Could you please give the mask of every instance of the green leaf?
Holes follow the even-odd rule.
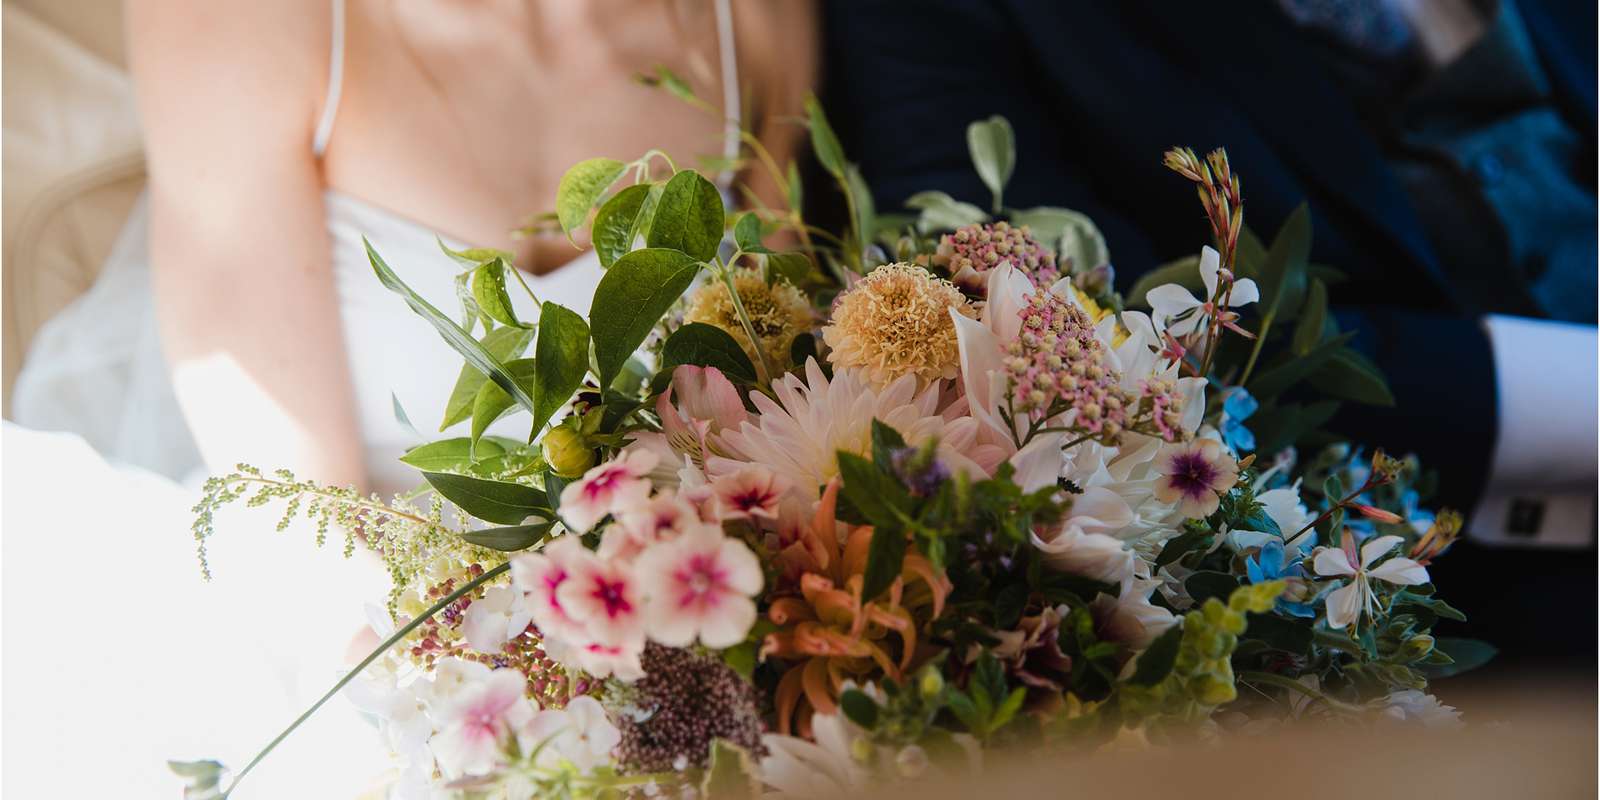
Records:
[[[1080,269],[1092,268],[1110,262],[1109,252],[1103,235],[1087,215],[1065,208],[1044,206],[1011,212],[1011,223],[1020,226],[1027,226],[1034,237],[1054,249],[1062,261],[1070,261],[1073,266]]]
[[[789,209],[793,211],[798,211],[803,208],[804,198],[804,189],[796,160],[791,160],[788,165],[786,178],[788,194],[787,201]]]
[[[1428,677],[1432,679],[1451,677],[1484,666],[1498,654],[1497,648],[1486,642],[1474,639],[1449,637],[1438,637],[1435,642],[1435,650],[1448,656],[1454,662],[1446,665],[1428,666],[1424,670]]]
[[[879,708],[875,701],[863,692],[855,689],[848,689],[840,697],[840,707],[847,719],[862,728],[871,731],[875,729],[879,718]]]
[[[1259,401],[1275,397],[1310,375],[1331,359],[1344,344],[1354,337],[1355,332],[1348,332],[1320,344],[1303,354],[1275,367],[1257,373],[1249,384],[1249,390]]]
[[[1011,125],[1003,116],[995,115],[987,119],[971,123],[967,129],[967,141],[973,164],[981,179],[993,194],[993,209],[997,214],[1002,207],[1003,190],[1013,174],[1015,166],[1015,138]]]
[[[403,282],[382,259],[364,236],[363,241],[370,261],[381,283],[392,291],[402,296],[413,310],[430,322],[452,348],[463,355],[468,362],[511,396],[515,402],[532,412],[534,408],[533,400],[507,373],[500,361],[466,331],[435,308]]]
[[[583,224],[589,213],[610,185],[622,175],[626,168],[622,162],[608,158],[594,158],[580,162],[567,170],[558,184],[556,204],[557,219],[563,231],[571,241],[573,231]]]
[[[703,323],[687,323],[672,333],[664,343],[662,353],[663,371],[684,364],[717,368],[732,380],[754,383],[757,377],[755,369],[748,356],[732,336],[719,328]]]
[[[946,701],[948,706],[952,712],[969,731],[975,734],[983,734],[985,721],[970,696],[960,691],[950,691]]]
[[[1288,320],[1300,308],[1307,290],[1307,276],[1312,237],[1311,219],[1308,206],[1302,203],[1290,216],[1279,231],[1266,254],[1261,273],[1261,280],[1264,304],[1261,309],[1263,316],[1276,312],[1276,318]]]
[[[1158,555],[1155,563],[1157,568],[1165,566],[1178,560],[1185,554],[1204,545],[1210,536],[1210,532],[1205,530],[1196,530],[1183,533],[1166,542]]]
[[[1320,342],[1323,334],[1328,308],[1328,294],[1326,285],[1320,280],[1313,278],[1298,322],[1292,338],[1291,349],[1296,355],[1305,355]]]
[[[863,244],[869,241],[876,227],[876,213],[873,195],[860,170],[855,164],[849,164],[846,169],[845,185],[853,200],[855,215],[854,223]]]
[[[169,760],[167,764],[170,771],[184,780],[183,796],[184,800],[217,800],[224,797],[219,787],[226,768],[219,762],[213,760],[195,761],[183,761]]]
[[[552,514],[559,512],[560,504],[560,497],[564,488],[568,485],[569,481],[555,473],[553,469],[543,472],[543,482],[544,492],[550,507]]]
[[[474,530],[461,533],[460,538],[474,545],[504,552],[515,552],[525,550],[539,543],[547,538],[554,525],[553,520],[540,523]]]
[[[514,402],[510,396],[493,383],[484,383],[474,401],[470,434],[472,440],[479,440],[487,428],[513,407]],[[531,394],[535,391],[537,380],[536,374],[537,360],[529,358],[506,362],[504,366],[506,370],[523,390]]]
[[[567,403],[581,386],[589,364],[589,326],[579,314],[554,302],[546,301],[542,307],[539,333],[535,349],[535,381],[533,392],[536,404],[532,425],[533,436]]]
[[[656,74],[653,80],[646,78],[645,80],[659,86],[678,99],[697,107],[704,107],[702,103],[687,82],[670,69],[664,66],[656,66]]]
[[[527,517],[548,509],[545,492],[525,485],[444,473],[424,472],[426,481],[445,498],[468,514],[482,520],[503,525],[520,525]]]
[[[975,205],[958,201],[944,192],[928,190],[916,193],[904,202],[907,207],[920,210],[917,225],[919,230],[924,233],[940,230],[954,229],[969,225],[987,222],[990,216]]]
[[[1227,573],[1201,570],[1189,575],[1184,582],[1185,589],[1198,605],[1212,596],[1224,601],[1228,600],[1233,591],[1239,587],[1239,579],[1235,576]]]
[[[880,530],[891,528],[899,529],[903,523],[898,512],[909,506],[909,496],[898,481],[878,468],[873,462],[852,453],[841,451],[837,453],[843,494],[864,517]],[[895,575],[899,574],[899,561],[895,560]]]
[[[1308,655],[1313,639],[1313,631],[1310,619],[1303,623],[1268,613],[1256,613],[1249,616],[1246,635],[1250,638],[1260,640],[1278,650],[1299,655]]]
[[[415,427],[394,391],[391,391],[391,400],[392,412],[397,423],[413,434],[420,436],[420,432]]]
[[[880,526],[875,527],[869,547],[867,564],[864,572],[862,595],[862,600],[874,599],[889,587],[901,573],[907,546],[907,536],[896,526]]]
[[[733,228],[734,240],[739,249],[748,253],[767,254],[772,252],[762,244],[762,226],[760,218],[752,212],[746,212],[737,219]]]
[[[1014,688],[996,710],[988,726],[991,733],[1003,727],[1012,720],[1020,709],[1027,693],[1026,687],[1019,686]]]
[[[1337,397],[1369,405],[1384,406],[1394,406],[1396,401],[1382,373],[1376,365],[1356,351],[1346,348],[1339,348],[1321,368],[1311,375],[1308,381],[1313,388]]]
[[[799,287],[811,274],[813,266],[809,257],[800,252],[788,252],[784,253],[772,253],[765,256],[767,284],[771,285],[780,279]]]
[[[709,261],[716,255],[722,236],[725,219],[722,199],[716,186],[697,172],[686,170],[677,173],[666,183],[655,209],[654,217],[645,240],[650,248],[664,248],[681,251],[697,261]]]
[[[529,327],[518,320],[506,289],[505,270],[511,268],[509,263],[498,257],[479,266],[473,271],[472,284],[472,295],[481,312],[502,325],[517,327]]]
[[[461,250],[455,250],[444,244],[443,240],[436,236],[436,242],[441,250],[448,256],[464,266],[475,268],[485,263],[499,258],[505,260],[509,265],[515,258],[509,252],[492,248],[469,248]]]
[[[627,360],[646,338],[659,320],[691,284],[700,267],[696,259],[678,250],[647,248],[631,252],[618,259],[599,281],[591,306],[591,333],[602,386],[609,386]]]
[[[471,438],[459,437],[420,445],[407,451],[399,460],[422,471],[437,472],[465,470],[476,461],[501,455],[507,450],[491,438],[485,438],[478,441],[475,451]]]
[[[746,750],[722,738],[716,738],[711,745],[709,762],[700,784],[700,796],[710,800],[755,800],[760,795],[762,786],[755,761]]]
[[[871,439],[873,462],[880,471],[889,472],[893,470],[892,456],[894,451],[905,448],[906,444],[900,433],[892,427],[875,418],[871,422]]]
[[[602,204],[593,221],[591,239],[602,268],[608,268],[619,258],[632,249],[639,231],[638,220],[653,187],[649,184],[636,184],[622,189]]]
[[[1153,641],[1138,657],[1134,673],[1129,682],[1138,686],[1152,687],[1162,682],[1170,673],[1176,661],[1182,638],[1183,624],[1173,624]]]
[[[444,420],[439,427],[440,431],[469,418],[478,392],[487,381],[485,375],[469,363],[462,367],[447,404]],[[489,332],[480,343],[493,357],[502,362],[514,359],[520,356],[534,337],[534,331],[520,328],[502,327]]]
[[[799,334],[792,343],[790,350],[790,362],[798,367],[804,366],[809,358],[817,358],[817,349],[815,337],[809,334]]]
[[[819,103],[814,96],[808,96],[805,102],[813,148],[819,165],[836,178],[843,180],[846,163],[844,152]]]
[[[1204,291],[1204,284],[1199,271],[1199,255],[1182,257],[1162,265],[1140,277],[1126,295],[1126,305],[1131,306],[1149,307],[1145,297],[1149,290],[1164,284],[1174,283],[1197,294]]]
[[[1326,400],[1306,405],[1288,404],[1259,412],[1251,418],[1250,425],[1257,437],[1257,452],[1266,453],[1276,452],[1299,441],[1304,435],[1327,423],[1336,413],[1340,404],[1336,401]]]

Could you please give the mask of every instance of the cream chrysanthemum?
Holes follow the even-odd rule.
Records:
[[[856,368],[871,384],[881,387],[904,375],[915,375],[921,385],[958,376],[960,360],[956,332],[948,310],[954,308],[967,317],[977,316],[957,287],[912,264],[896,263],[879,267],[841,296],[833,311],[831,324],[822,329],[823,339],[830,348],[829,361],[837,368]]]
[[[810,328],[813,316],[805,296],[792,285],[780,279],[769,286],[760,274],[751,270],[738,270],[733,277],[733,282],[769,365],[778,370],[786,369],[790,363],[790,349],[796,337]],[[739,343],[753,363],[758,362],[758,356],[741,322],[726,283],[709,281],[691,296],[684,322],[708,324],[726,331]]]

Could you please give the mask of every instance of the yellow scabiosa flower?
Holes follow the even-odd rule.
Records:
[[[915,374],[923,386],[937,379],[955,378],[959,373],[959,352],[954,324],[948,312],[953,308],[969,318],[977,314],[955,286],[912,264],[895,263],[878,267],[838,299],[830,324],[822,329],[823,339],[831,349],[829,359],[836,368],[859,369],[870,384],[881,387],[906,374]]]

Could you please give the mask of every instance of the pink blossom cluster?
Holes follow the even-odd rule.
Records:
[[[964,226],[942,237],[932,258],[933,264],[946,270],[954,283],[966,289],[981,291],[985,285],[984,274],[1004,263],[1008,263],[1025,275],[1038,287],[1047,288],[1060,277],[1055,254],[1032,237],[1027,226],[1015,227],[1004,221]]]
[[[1005,367],[1014,411],[1038,418],[1074,410],[1073,427],[1112,441],[1126,429],[1137,398],[1120,386],[1120,374],[1107,363],[1105,347],[1096,336],[1093,322],[1083,310],[1055,292],[1037,291],[1030,294],[1018,312],[1023,322],[1017,336],[1006,344]]]
[[[1176,442],[1184,439],[1186,435],[1181,426],[1182,414],[1182,397],[1179,393],[1176,382],[1168,379],[1152,378],[1140,381],[1139,385],[1143,411],[1150,419],[1156,434],[1168,442]]]
[[[753,599],[765,581],[758,558],[743,541],[725,534],[723,522],[762,516],[774,518],[786,485],[768,470],[754,465],[693,489],[656,488],[649,477],[659,458],[653,451],[635,448],[597,466],[562,491],[559,510],[570,531],[536,552],[521,555],[512,560],[512,585],[501,590],[509,596],[473,605],[504,616],[506,624],[474,625],[496,634],[473,646],[496,647],[531,621],[540,630],[547,653],[594,676],[636,680],[644,675],[639,661],[647,640],[670,647],[688,647],[696,642],[717,650],[742,642],[758,616]],[[599,543],[594,551],[585,546],[580,535],[599,526]]]

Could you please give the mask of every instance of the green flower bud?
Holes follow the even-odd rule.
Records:
[[[588,444],[582,434],[569,427],[562,426],[549,430],[542,442],[542,451],[545,459],[559,476],[566,478],[578,478],[596,463],[595,451]]]
[[[1409,663],[1417,661],[1425,657],[1434,649],[1435,641],[1431,635],[1419,634],[1406,641],[1403,646],[1401,652],[1402,658]]]
[[[944,679],[937,669],[928,668],[924,671],[919,682],[919,689],[924,700],[932,700],[941,693],[945,685]]]

